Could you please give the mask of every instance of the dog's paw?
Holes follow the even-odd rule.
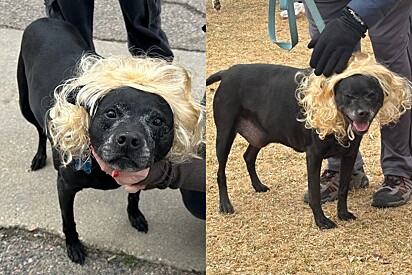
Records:
[[[356,216],[351,213],[347,211],[345,212],[338,212],[338,216],[341,220],[346,221],[352,220],[356,220]]]
[[[46,160],[47,156],[43,154],[36,154],[33,159],[31,165],[31,170],[34,171],[38,170],[42,168],[46,165]]]
[[[148,224],[144,216],[140,210],[136,213],[128,213],[128,216],[132,226],[140,232],[144,232],[147,233],[148,231]]]
[[[74,262],[82,265],[83,263],[84,265],[85,257],[85,250],[83,246],[79,240],[72,242],[68,242],[66,241],[67,254],[70,259]]]
[[[220,203],[220,212],[224,214],[230,214],[234,213],[234,211],[233,206],[229,203]]]
[[[257,184],[254,184],[252,185],[256,192],[266,192],[270,190],[267,186],[261,183]]]
[[[337,226],[334,222],[329,219],[325,217],[323,217],[319,219],[315,219],[316,225],[321,229],[329,229],[336,228]]]

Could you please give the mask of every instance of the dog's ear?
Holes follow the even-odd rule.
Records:
[[[84,104],[77,102],[77,98],[83,87],[84,86],[78,86],[71,90],[65,92],[65,87],[55,93],[55,104],[50,108],[49,113],[48,131],[52,141],[53,146],[59,149],[64,167],[71,162],[73,158],[86,159],[90,156],[89,145],[89,139],[88,128],[90,124],[90,115],[87,107],[83,106]]]
[[[333,86],[333,90],[336,95],[336,93],[337,89],[338,91],[339,86],[342,81],[342,79],[340,80]]]
[[[368,76],[374,83],[382,89],[382,88],[381,84],[377,78],[372,76]]]
[[[84,86],[79,86],[70,92],[70,93],[67,97],[67,102],[74,105],[76,104],[76,100],[79,93]],[[86,112],[90,113],[90,107],[86,105],[87,106],[82,105],[82,106],[86,111]],[[100,101],[96,102],[96,106],[98,106],[99,102]]]
[[[68,104],[69,103],[75,105],[76,101],[76,98],[79,92],[82,88],[84,86],[78,86],[80,87],[76,87],[74,90],[73,89],[67,97]]]

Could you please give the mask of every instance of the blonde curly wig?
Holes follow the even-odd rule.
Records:
[[[54,105],[49,111],[49,118],[48,129],[54,146],[60,151],[64,166],[70,163],[74,158],[82,160],[90,159],[90,140],[88,131],[91,120],[97,109],[97,104],[107,93],[119,87],[126,86],[162,96],[169,103],[174,115],[174,140],[173,145],[166,158],[173,163],[181,163],[193,157],[197,157],[196,153],[199,145],[204,142],[204,115],[201,104],[194,101],[191,96],[191,80],[186,70],[179,66],[160,59],[144,57],[115,57],[103,58],[93,55],[85,55],[80,61],[77,70],[77,77],[71,78],[54,90]],[[68,102],[70,98],[75,94],[74,104]]]
[[[343,115],[337,109],[334,94],[334,86],[342,79],[358,74],[376,78],[383,90],[384,98],[383,106],[379,111],[375,118],[381,126],[396,122],[407,110],[411,108],[411,94],[412,86],[410,81],[392,72],[384,66],[375,61],[373,56],[358,53],[352,56],[345,71],[339,74],[335,74],[327,78],[323,76],[316,76],[313,72],[303,77],[296,92],[296,96],[299,104],[303,107],[303,119],[298,119],[305,122],[305,127],[309,129],[314,129],[322,140],[329,134],[334,134],[336,139],[342,144],[344,139],[350,134]]]

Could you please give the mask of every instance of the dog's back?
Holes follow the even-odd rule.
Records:
[[[52,103],[53,93],[54,89],[66,79],[73,77],[75,66],[84,53],[90,51],[80,34],[73,26],[66,22],[47,18],[43,18],[35,21],[28,26],[23,34],[17,70],[17,79],[19,91],[19,102],[21,111],[26,120],[33,124],[36,128],[39,135],[39,141],[38,150],[32,161],[31,170],[37,170],[42,168],[46,163],[46,144],[47,140],[46,131],[46,114]],[[57,155],[53,157],[55,169],[59,169],[60,161]]]
[[[301,109],[296,100],[295,92],[298,84],[296,83],[295,78],[300,69],[285,66],[268,64],[241,64],[230,67],[228,70],[219,72],[208,78],[207,85],[222,80],[216,92],[213,103],[215,124],[218,130],[223,128],[234,127],[238,133],[247,139],[249,143],[257,147],[263,147],[272,142],[276,142],[283,143],[299,151],[304,151],[304,144],[302,144],[301,139],[297,139],[297,144],[291,143],[290,138],[283,133],[288,132],[293,132],[302,135],[302,131],[307,132],[303,124],[297,121]]]
[[[38,123],[43,127],[45,114],[50,104],[50,96],[55,88],[65,79],[69,78],[73,75],[72,71],[82,54],[90,50],[78,31],[70,24],[63,21],[46,18],[42,18],[35,21],[28,26],[23,34],[19,59],[18,64],[17,76],[20,98],[20,102],[22,109],[30,109]],[[31,114],[23,113],[27,119]]]

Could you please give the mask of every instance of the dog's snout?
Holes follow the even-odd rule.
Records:
[[[357,112],[357,116],[360,118],[365,118],[369,117],[370,113],[370,111],[366,110],[358,110]]]
[[[135,148],[139,147],[140,143],[139,136],[138,138],[137,134],[129,133],[122,133],[124,134],[120,134],[116,137],[116,141],[119,146],[124,147],[128,147]]]

